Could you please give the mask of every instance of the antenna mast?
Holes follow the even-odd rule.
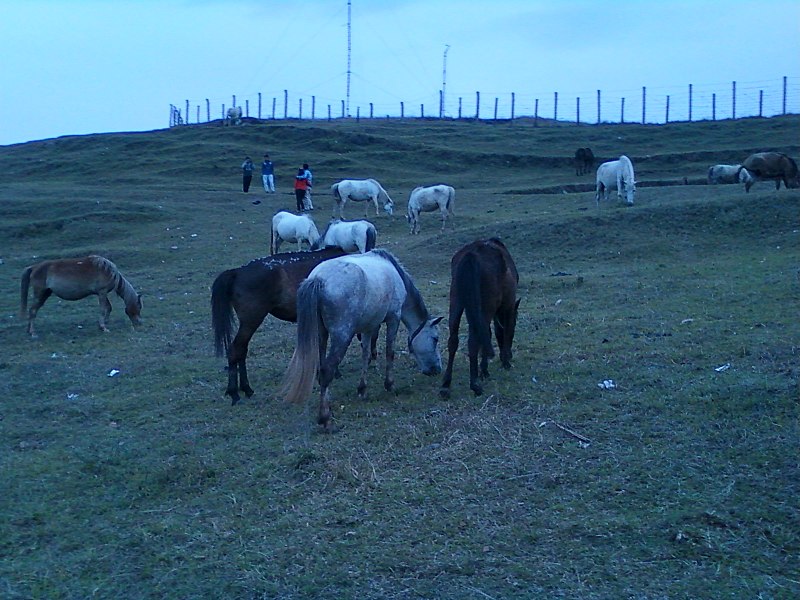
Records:
[[[347,5],[347,14],[348,18],[347,27],[347,69],[346,92],[346,116],[350,118],[350,94],[351,72],[351,0],[348,0]]]

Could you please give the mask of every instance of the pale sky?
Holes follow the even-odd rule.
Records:
[[[399,116],[402,101],[406,116],[439,115],[439,93],[445,85],[445,114],[455,117],[462,97],[464,116],[475,116],[477,91],[481,96],[480,117],[492,118],[496,98],[501,119],[510,116],[512,91],[517,115],[532,115],[538,98],[540,116],[553,118],[558,91],[558,118],[575,119],[580,96],[582,121],[597,120],[597,90],[601,90],[601,119],[619,121],[622,97],[626,99],[625,120],[641,120],[642,86],[647,88],[647,121],[664,122],[667,94],[671,96],[671,121],[688,118],[688,85],[693,84],[693,118],[711,118],[712,93],[716,93],[717,118],[730,117],[733,101],[732,82],[737,81],[737,115],[757,114],[759,92],[764,90],[764,116],[780,112],[783,78],[788,77],[788,112],[800,112],[800,0],[724,1],[694,0],[352,0],[350,113],[368,116],[371,101],[376,116]],[[316,97],[316,117],[326,117],[328,104],[339,117],[347,83],[347,0],[0,0],[0,145],[77,134],[150,130],[168,127],[170,103],[185,111],[189,99],[189,121],[206,120],[206,98],[216,119],[235,97],[239,106],[248,101],[250,116],[257,116],[258,94],[262,94],[262,116],[269,117],[276,97],[276,116],[283,117],[285,89],[288,93],[288,117],[298,117],[301,98],[304,117],[310,117],[312,96]]]

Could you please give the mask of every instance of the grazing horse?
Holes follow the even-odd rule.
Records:
[[[239,105],[228,109],[227,112],[227,116],[225,122],[225,126],[236,125],[240,125],[242,116],[242,109]]]
[[[379,201],[383,203],[383,208],[390,217],[393,213],[394,203],[380,183],[374,179],[367,179],[363,180],[342,180],[331,187],[335,201],[333,214],[335,218],[338,206],[339,218],[344,219],[343,210],[347,201],[365,202],[365,218],[367,215],[370,201],[375,205],[376,216],[380,214],[378,206]]]
[[[744,184],[747,193],[756,181],[774,180],[778,191],[782,180],[787,189],[800,187],[800,174],[796,162],[790,157],[785,154],[774,152],[764,152],[750,155],[744,162],[741,169],[747,171],[752,178]]]
[[[622,198],[622,191],[625,190],[626,201],[628,205],[633,205],[636,190],[635,187],[635,177],[632,163],[627,156],[623,155],[617,160],[605,162],[598,167],[596,181],[596,202],[599,208],[600,196],[602,192],[605,201],[609,200],[609,188],[616,186],[618,198]]]
[[[708,184],[725,184],[746,183],[752,179],[749,173],[746,169],[742,169],[742,165],[727,165],[719,164],[709,168],[707,175]]]
[[[239,389],[249,398],[254,392],[249,383],[246,364],[249,341],[269,313],[284,321],[295,322],[297,318],[296,305],[297,287],[317,265],[326,260],[345,255],[343,249],[331,247],[315,252],[284,253],[254,260],[243,266],[222,272],[213,282],[211,299],[212,326],[217,357],[226,354],[228,362],[228,382],[226,393],[235,405],[240,400]],[[239,321],[239,328],[233,338],[234,310]]]
[[[280,247],[282,241],[297,242],[297,247],[298,253],[301,249],[301,245],[303,241],[307,242],[310,248],[319,241],[320,235],[318,230],[312,218],[307,215],[295,215],[292,213],[284,211],[280,211],[273,216],[271,234],[270,254],[276,254]]]
[[[422,374],[433,375],[441,372],[441,358],[437,347],[438,339],[437,325],[442,317],[431,318],[423,300],[411,277],[390,253],[384,250],[375,250],[362,255],[353,255],[324,262],[314,269],[297,292],[297,344],[285,376],[283,392],[288,401],[303,402],[310,396],[315,379],[319,380],[320,394],[318,421],[328,432],[331,428],[331,396],[329,386],[354,336],[361,333],[362,365],[358,394],[362,401],[366,396],[366,375],[381,324],[386,323],[386,366],[384,386],[388,392],[394,389],[393,363],[395,354],[394,345],[401,320],[409,332],[408,348]],[[332,346],[327,351],[329,338]]]
[[[342,221],[335,219],[328,224],[316,243],[310,247],[314,250],[330,246],[337,246],[349,253],[365,253],[375,248],[377,235],[376,227],[368,221],[363,220],[357,221]]]
[[[425,187],[420,186],[416,188],[411,192],[408,203],[407,212],[407,220],[411,226],[411,234],[419,233],[420,227],[419,217],[421,212],[428,212],[440,210],[442,219],[442,226],[441,230],[444,231],[447,217],[454,215],[455,192],[454,188],[444,184]]]
[[[73,301],[82,299],[90,295],[98,295],[100,308],[99,328],[103,331],[108,331],[107,323],[112,307],[107,295],[113,291],[124,300],[126,313],[134,326],[141,324],[142,297],[121,273],[113,262],[101,256],[91,255],[83,258],[47,260],[26,268],[22,274],[20,316],[24,318],[27,311],[28,325],[28,332],[32,338],[36,337],[33,323],[38,311],[50,296],[54,294],[61,299]],[[29,285],[33,288],[34,301],[29,311],[27,307]]]
[[[462,314],[466,313],[468,328],[468,348],[470,372],[470,388],[476,396],[484,393],[479,379],[489,378],[488,360],[495,355],[491,338],[491,325],[493,321],[502,367],[511,369],[512,347],[520,300],[516,298],[519,276],[514,262],[505,245],[497,237],[470,243],[457,250],[451,261],[451,281],[449,301],[449,319],[448,360],[439,394],[445,398],[449,397],[453,364],[459,341],[459,327]],[[478,368],[478,357],[481,353],[480,372]]]
[[[576,175],[582,175],[587,173],[592,169],[595,159],[592,149],[587,147],[585,148],[578,148],[575,153],[574,158],[574,162],[576,170]]]

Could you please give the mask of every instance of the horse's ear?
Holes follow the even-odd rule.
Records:
[[[443,318],[441,315],[440,317],[436,317],[431,320],[431,326],[435,326],[443,320]]]

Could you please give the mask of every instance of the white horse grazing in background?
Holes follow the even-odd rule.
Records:
[[[753,179],[750,174],[746,169],[742,169],[740,164],[732,165],[725,165],[721,164],[710,167],[708,171],[707,178],[709,184],[724,184],[747,183]]]
[[[289,212],[281,211],[273,216],[272,221],[272,228],[270,250],[270,254],[274,254],[278,252],[282,241],[293,242],[297,242],[297,250],[301,251],[301,245],[303,241],[307,242],[310,248],[314,246],[320,239],[320,235],[314,222],[309,215],[295,215]]]
[[[409,198],[407,210],[407,220],[411,226],[411,234],[418,234],[420,229],[420,213],[440,210],[442,219],[442,232],[445,228],[446,219],[454,214],[455,192],[454,187],[442,184],[427,187],[419,186],[412,191]]]
[[[365,218],[367,215],[370,201],[375,205],[376,216],[380,214],[378,206],[379,201],[383,204],[383,208],[390,217],[393,213],[394,203],[380,183],[372,178],[363,180],[342,180],[331,187],[335,200],[333,215],[336,219],[338,210],[338,217],[343,219],[343,208],[347,201],[366,202],[365,209]]]
[[[316,244],[312,245],[311,250],[321,249],[330,246],[337,246],[349,253],[365,253],[375,248],[377,235],[376,227],[370,222],[365,220],[355,221],[343,221],[335,219],[328,224]]]
[[[224,125],[240,125],[242,116],[242,109],[239,105],[235,107],[232,107],[227,110],[227,117]]]
[[[627,156],[623,155],[617,160],[602,163],[597,170],[596,185],[596,202],[599,208],[600,196],[602,192],[605,201],[609,200],[609,188],[616,186],[618,196],[621,200],[623,188],[625,192],[626,201],[628,205],[633,205],[636,190],[635,187],[635,177],[632,163]]]

